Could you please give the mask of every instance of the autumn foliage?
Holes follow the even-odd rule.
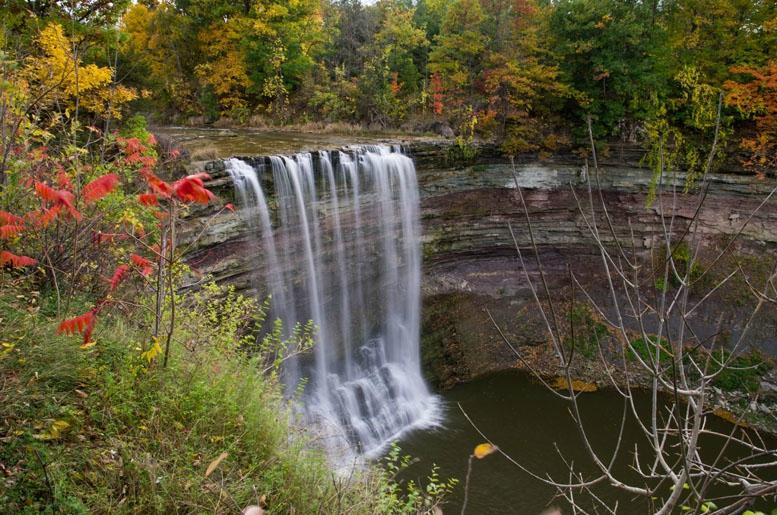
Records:
[[[739,81],[728,80],[724,86],[727,91],[726,102],[731,106],[735,107],[745,116],[754,120],[755,124],[755,134],[746,136],[742,140],[742,146],[749,154],[745,162],[746,166],[754,170],[760,177],[777,169],[777,61],[771,61],[767,66],[760,68],[741,66],[731,68],[732,72],[743,78]]]
[[[152,145],[155,141],[151,135],[128,137],[113,134],[104,136],[113,158],[100,167],[113,171],[90,177],[91,166],[83,165],[79,170],[39,149],[29,149],[28,154],[45,155],[45,167],[29,167],[14,194],[24,199],[25,212],[0,211],[0,239],[5,247],[0,252],[0,265],[13,270],[40,266],[41,280],[50,281],[56,288],[92,285],[90,289],[96,300],[91,308],[84,313],[63,320],[58,327],[59,334],[81,335],[84,345],[91,344],[98,317],[109,308],[121,303],[121,288],[135,278],[145,282],[160,263],[172,263],[174,247],[159,247],[158,236],[175,223],[176,213],[190,203],[208,204],[215,198],[204,183],[210,177],[203,173],[186,176],[170,183],[156,175],[162,166]],[[96,269],[97,285],[81,271],[85,263]],[[11,248],[22,248],[35,257],[17,253]],[[108,204],[101,203],[113,193],[115,198]],[[111,265],[105,276],[99,272]],[[139,189],[145,193],[131,194]]]

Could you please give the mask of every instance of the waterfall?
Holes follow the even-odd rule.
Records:
[[[419,348],[421,263],[418,189],[414,163],[396,148],[373,146],[338,152],[299,153],[293,156],[272,156],[266,164],[256,168],[234,157],[226,162],[242,212],[261,246],[257,261],[257,278],[260,290],[271,295],[272,317],[282,320],[286,329],[312,320],[316,326],[316,343],[311,356],[290,360],[283,373],[290,393],[304,380],[303,411],[308,422],[323,430],[330,449],[346,447],[360,454],[373,455],[407,429],[435,424],[439,407],[421,377]]]

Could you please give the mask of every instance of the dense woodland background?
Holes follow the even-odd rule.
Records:
[[[719,93],[725,94],[722,135],[729,144],[741,144],[749,154],[748,163],[761,174],[775,164],[768,155],[775,138],[777,59],[777,4],[764,0],[382,0],[367,6],[356,0],[227,1],[217,0],[55,2],[10,0],[3,16],[4,47],[19,61],[37,53],[42,45],[40,34],[50,23],[61,23],[65,36],[85,62],[111,67],[115,82],[132,90],[131,110],[144,113],[156,123],[280,125],[341,121],[374,129],[392,128],[455,133],[463,144],[475,136],[498,140],[508,153],[552,150],[585,141],[585,121],[590,115],[596,139],[670,143],[686,167],[694,169],[709,146]]]

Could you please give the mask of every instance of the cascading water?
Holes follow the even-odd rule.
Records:
[[[284,370],[289,391],[295,390],[301,379],[307,379],[303,401],[307,419],[322,429],[334,429],[330,448],[337,448],[344,442],[361,454],[372,455],[405,430],[435,423],[438,409],[421,376],[419,354],[421,265],[418,191],[413,161],[395,148],[379,146],[345,152],[270,157],[271,180],[240,159],[230,159],[226,163],[248,222],[260,233],[257,238],[262,248],[259,280],[271,297],[273,316],[282,320],[286,328],[312,320],[318,328],[312,359],[292,360]]]

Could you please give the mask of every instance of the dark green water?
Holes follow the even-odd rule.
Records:
[[[460,483],[444,508],[444,513],[459,513],[463,497],[463,485],[469,456],[475,446],[484,441],[467,421],[458,408],[458,402],[484,434],[508,454],[531,470],[541,475],[550,474],[559,481],[568,478],[568,471],[556,448],[590,479],[595,477],[595,470],[581,444],[581,439],[567,410],[568,404],[519,371],[503,371],[457,387],[442,394],[446,407],[444,428],[437,430],[415,432],[399,442],[403,452],[419,459],[405,474],[403,478],[423,481],[433,463],[439,464],[441,477],[457,477]],[[537,514],[549,506],[558,506],[568,513],[563,499],[553,498],[557,491],[524,473],[500,454],[493,454],[482,460],[474,460],[467,509],[467,514]],[[580,406],[592,445],[607,459],[614,447],[620,424],[623,406],[623,399],[615,391],[599,391],[581,396]],[[647,513],[649,506],[609,487],[603,487],[594,491],[610,504],[618,502],[618,513]],[[628,449],[633,450],[635,443],[639,445],[641,455],[647,456],[648,442],[633,422],[627,426],[624,437]],[[633,458],[633,451],[627,451],[616,465],[620,477],[639,485],[636,474],[630,469]],[[702,442],[702,453],[709,455],[719,449],[718,442]],[[636,404],[643,410],[649,410],[649,396],[637,395]],[[710,423],[717,429],[731,427],[715,417]]]

